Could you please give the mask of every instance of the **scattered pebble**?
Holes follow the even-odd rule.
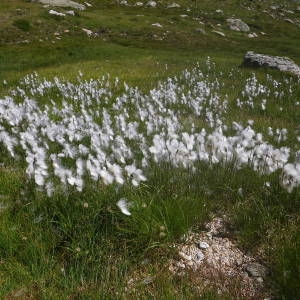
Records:
[[[202,242],[202,241],[198,243],[198,246],[199,248],[204,250],[205,249],[209,248],[209,244],[206,242]]]
[[[174,3],[172,3],[168,5],[167,6],[168,9],[173,8],[180,8],[180,5],[176,3],[172,2]]]
[[[68,10],[70,11],[65,11],[66,14],[70,15],[75,16],[75,12],[72,10]]]
[[[154,23],[151,25],[157,27],[162,28],[163,26],[159,23]]]
[[[289,23],[294,24],[296,23],[292,20],[288,18],[285,18],[284,20]]]
[[[255,33],[249,33],[248,36],[250,38],[255,38],[259,36]]]
[[[201,261],[205,258],[204,254],[200,251],[196,253],[195,257],[196,261]]]
[[[143,284],[147,285],[148,284],[152,283],[154,280],[154,278],[150,276],[147,277],[143,279]]]
[[[195,31],[199,33],[202,33],[204,36],[206,33],[206,31],[202,28],[196,28]]]
[[[224,37],[226,36],[223,32],[214,30],[212,30],[213,33],[217,33],[216,34],[221,36]]]
[[[181,251],[179,251],[178,254],[180,257],[187,261],[191,261],[192,259],[193,258],[189,255],[188,255]]]
[[[61,17],[66,16],[66,14],[58,12],[54,10],[49,10],[49,14],[59,16],[63,16]]]
[[[92,36],[93,35],[93,31],[90,30],[85,28],[82,28],[82,29],[88,36]]]
[[[237,247],[234,241],[226,237],[215,236],[220,233],[227,233],[225,218],[216,217],[205,226],[206,230],[198,233],[190,232],[182,239],[182,243],[174,246],[178,249],[178,259],[171,260],[169,266],[169,270],[173,273],[179,276],[184,274],[187,270],[194,271],[199,278],[200,284],[205,282],[210,286],[217,286],[221,292],[227,292],[229,286],[233,284],[232,278],[236,279],[234,285],[238,281],[240,285],[240,297],[250,298],[263,295],[269,296],[263,285],[264,279],[268,270],[253,257],[245,253]],[[212,238],[206,237],[208,232]]]

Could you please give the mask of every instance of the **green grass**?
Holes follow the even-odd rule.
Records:
[[[192,274],[185,277],[170,276],[165,262],[175,253],[169,246],[189,229],[201,227],[211,214],[226,214],[230,217],[234,236],[245,250],[255,253],[259,248],[270,271],[268,283],[277,299],[299,299],[300,277],[300,248],[299,189],[288,195],[278,184],[278,173],[269,177],[259,176],[249,169],[237,171],[230,166],[208,168],[200,164],[194,174],[165,165],[149,170],[149,180],[137,189],[126,186],[120,189],[90,183],[82,194],[72,190],[60,192],[50,198],[35,190],[34,185],[26,177],[22,166],[13,169],[0,167],[0,205],[0,243],[0,298],[14,299],[19,292],[21,298],[44,299],[100,299],[121,298],[196,299],[200,297],[193,285]],[[288,145],[293,148],[300,115],[299,110],[295,109],[294,102],[300,101],[300,88],[294,93],[297,99],[287,96],[279,102],[274,100],[265,113],[258,109],[240,111],[234,104],[243,87],[243,80],[251,75],[253,70],[242,69],[230,79],[227,75],[230,69],[241,64],[244,53],[248,50],[269,54],[289,56],[299,64],[299,27],[264,13],[263,9],[269,9],[270,1],[177,1],[182,8],[165,10],[166,0],[156,9],[117,6],[110,1],[91,1],[93,8],[80,12],[74,17],[69,16],[62,18],[50,16],[40,5],[18,0],[0,2],[0,97],[4,96],[26,74],[36,71],[47,78],[59,77],[75,81],[80,69],[84,74],[84,78],[96,78],[108,73],[146,92],[166,78],[194,65],[198,60],[203,70],[207,72],[206,57],[210,56],[217,67],[209,76],[219,78],[227,84],[219,93],[228,95],[230,111],[228,121],[239,121],[245,124],[249,118],[255,120],[255,129],[265,133],[268,126],[285,127],[292,133]],[[250,40],[245,34],[230,31],[226,24],[226,17],[236,15],[248,23],[252,31],[268,33]],[[122,215],[115,204],[122,196],[134,203],[131,217]],[[265,83],[265,73],[271,73],[279,82],[288,77],[275,71],[256,70],[257,77]],[[227,295],[219,296],[213,288],[203,295],[203,299],[224,299]],[[100,33],[97,37],[87,37],[81,28],[87,28]],[[127,290],[129,280],[135,276],[139,279],[135,289]],[[289,1],[277,2],[293,10],[297,5]],[[143,285],[143,279],[150,276],[155,277],[152,283]],[[225,38],[212,33],[213,29],[225,32]],[[207,34],[203,35],[194,30],[199,27],[204,28]],[[158,21],[164,28],[157,28],[150,25]],[[265,181],[271,181],[271,189],[264,188]],[[216,14],[215,9],[222,9],[225,14]],[[190,18],[181,18],[180,14],[189,14]],[[1,157],[5,158],[6,154],[1,147]],[[243,197],[237,192],[242,186]],[[296,12],[294,17],[299,19],[300,12]],[[12,160],[3,161],[12,166]],[[152,263],[143,264],[146,258]],[[253,10],[248,11],[245,6],[250,6]],[[281,105],[284,109],[283,113],[278,109]],[[235,297],[229,292],[228,299]],[[168,31],[163,40],[158,40]],[[193,10],[187,13],[186,7]],[[61,39],[57,40],[56,31]]]

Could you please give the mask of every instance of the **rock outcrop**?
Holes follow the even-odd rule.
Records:
[[[86,8],[85,5],[78,3],[74,1],[68,0],[35,0],[38,2],[45,5],[60,7],[69,7],[80,10],[84,10]]]
[[[289,72],[300,77],[300,67],[293,61],[287,57],[271,56],[262,54],[258,54],[251,51],[248,51],[245,56],[243,61],[242,66],[247,67],[263,67],[275,69],[286,72]]]
[[[249,26],[244,22],[240,19],[233,19],[231,18],[226,20],[231,30],[245,32],[249,32],[250,30]]]

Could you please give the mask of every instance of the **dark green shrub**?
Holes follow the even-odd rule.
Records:
[[[29,21],[25,19],[18,19],[13,22],[13,25],[23,31],[27,31],[26,32],[30,30],[31,26]]]

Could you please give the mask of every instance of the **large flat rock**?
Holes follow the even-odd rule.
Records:
[[[36,1],[45,5],[55,6],[60,7],[69,7],[80,10],[84,10],[85,9],[85,5],[78,3],[74,1],[68,0],[36,0]]]
[[[242,66],[249,67],[265,67],[275,69],[282,71],[291,73],[300,76],[300,68],[294,61],[287,57],[271,56],[270,55],[258,54],[251,51],[248,51],[245,56],[243,61]]]

